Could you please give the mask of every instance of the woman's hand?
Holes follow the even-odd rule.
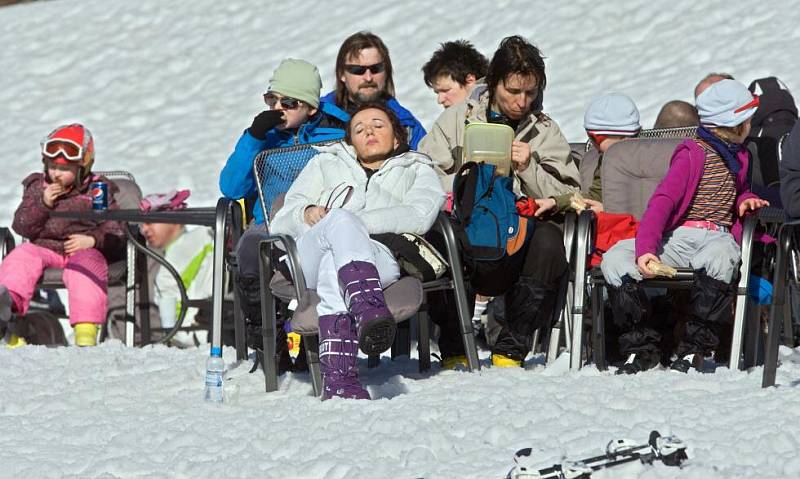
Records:
[[[304,214],[304,220],[307,225],[313,226],[325,217],[327,213],[327,211],[324,207],[316,205],[310,205],[305,209]]]
[[[71,255],[81,250],[93,248],[96,244],[96,241],[94,237],[88,235],[78,234],[74,234],[69,236],[67,241],[64,242],[64,250],[66,255]]]
[[[529,167],[531,156],[531,152],[530,145],[526,142],[522,142],[516,140],[512,142],[512,148],[511,157],[514,168],[517,172],[522,172]]]
[[[42,199],[44,204],[49,208],[53,208],[55,200],[59,197],[66,193],[66,191],[60,184],[56,183],[50,183],[43,191]]]
[[[556,205],[556,201],[554,198],[548,197],[549,198],[537,199],[534,200],[537,206],[537,208],[534,214],[537,218],[550,211],[555,209]]]
[[[739,206],[738,212],[740,217],[743,217],[749,210],[754,211],[771,204],[767,201],[759,198],[749,198],[751,199],[744,200]]]
[[[651,278],[656,276],[654,272],[648,268],[648,264],[650,261],[654,261],[658,263],[661,263],[660,259],[655,255],[650,253],[647,253],[636,259],[637,268],[644,278]]]
[[[589,199],[584,199],[584,201],[589,208],[590,209],[595,212],[604,212],[603,203],[595,200]]]

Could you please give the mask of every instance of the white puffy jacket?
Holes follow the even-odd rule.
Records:
[[[316,148],[321,152],[312,158],[293,183],[286,195],[283,206],[275,216],[269,228],[271,233],[286,234],[296,237],[311,228],[304,220],[304,210],[311,205],[328,206],[332,208],[343,208],[353,213],[363,221],[371,234],[386,233],[412,233],[423,234],[431,228],[445,200],[445,195],[431,159],[425,155],[412,150],[387,159],[368,181],[364,170],[357,160],[354,148],[341,142],[332,145]]]

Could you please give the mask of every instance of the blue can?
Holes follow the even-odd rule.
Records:
[[[95,211],[104,211],[108,209],[108,185],[103,182],[94,182],[90,184],[90,189],[92,200],[92,209]]]

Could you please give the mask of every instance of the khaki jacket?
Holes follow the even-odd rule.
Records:
[[[535,198],[542,198],[572,193],[580,189],[580,176],[577,166],[572,158],[569,144],[554,121],[541,112],[533,112],[521,122],[517,130],[515,140],[528,142],[531,147],[531,163],[523,172],[515,172],[515,187],[525,195]],[[462,163],[465,125],[474,122],[487,122],[486,112],[488,108],[488,91],[473,91],[472,98],[451,107],[442,113],[426,136],[421,141],[418,149],[432,158],[438,169],[439,175],[446,175],[442,182],[448,192],[452,189],[452,174],[458,171]]]

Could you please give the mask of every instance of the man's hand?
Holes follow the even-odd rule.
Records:
[[[556,205],[556,199],[549,197],[542,199],[535,199],[537,206],[534,216],[538,218],[550,211],[555,209]]]
[[[589,199],[584,199],[584,201],[589,208],[590,209],[595,212],[604,212],[603,203],[595,200]]]
[[[325,217],[327,213],[326,209],[324,207],[315,205],[311,205],[306,208],[304,212],[304,221],[311,226],[315,225],[317,223]]]
[[[88,235],[78,234],[73,234],[68,237],[68,240],[64,242],[64,250],[66,255],[71,255],[81,250],[93,248],[96,244],[96,241],[94,237]]]
[[[660,260],[655,254],[647,253],[637,258],[636,264],[637,262],[637,268],[644,278],[651,278],[656,276],[655,274],[647,265],[650,261],[654,261],[660,264]]]
[[[759,198],[751,198],[743,201],[739,206],[738,213],[741,218],[749,211],[754,211],[771,204],[767,201]]]
[[[43,191],[42,199],[44,204],[49,208],[53,208],[55,200],[59,197],[66,193],[66,191],[60,184],[56,183],[50,183]]]
[[[512,148],[511,157],[514,169],[518,172],[521,172],[528,168],[531,158],[531,151],[530,146],[528,143],[515,140],[512,143]]]

